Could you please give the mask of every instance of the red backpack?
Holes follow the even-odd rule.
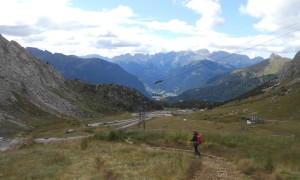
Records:
[[[202,134],[199,133],[197,136],[197,140],[199,144],[200,143],[202,142]]]

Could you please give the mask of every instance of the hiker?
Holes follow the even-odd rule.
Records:
[[[200,138],[202,138],[201,134],[200,134],[196,131],[194,131],[193,136],[193,138],[189,141],[193,141],[194,151],[195,156],[198,157],[201,155],[198,149],[199,144],[200,144],[202,139]]]

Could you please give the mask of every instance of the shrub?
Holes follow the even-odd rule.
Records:
[[[121,140],[125,139],[126,135],[125,131],[120,130],[118,131],[110,131],[108,135],[107,140],[112,141]]]
[[[249,175],[251,175],[257,168],[258,170],[258,167],[256,163],[255,163],[253,159],[241,159],[241,161],[240,159],[238,163],[238,167],[244,174]]]

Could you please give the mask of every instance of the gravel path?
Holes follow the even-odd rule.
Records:
[[[199,158],[199,163],[196,163],[196,166],[189,170],[189,171],[188,175],[187,173],[188,179],[197,180],[245,180],[249,179],[247,176],[238,171],[236,167],[233,163],[229,162],[223,158],[206,154],[202,154],[201,158]],[[169,152],[170,151],[179,151],[185,153],[193,154],[193,151],[189,150],[175,149],[173,148],[155,147],[144,144],[140,146],[148,150],[160,150],[164,151],[165,150]]]
[[[196,169],[192,179],[195,180],[244,180],[249,179],[247,176],[239,172],[236,168],[234,164],[225,160],[226,159],[218,158],[202,157],[202,160],[201,158],[202,163],[198,170]]]

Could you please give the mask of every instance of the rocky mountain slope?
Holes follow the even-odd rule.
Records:
[[[291,80],[298,81],[300,78],[300,52],[298,52],[293,59],[293,60],[285,64],[282,69],[279,75],[279,78],[280,82]]]
[[[52,113],[74,114],[77,108],[66,100],[59,97],[55,92],[55,90],[64,91],[68,91],[65,79],[52,67],[44,62],[39,61],[16,42],[14,41],[9,42],[0,35],[0,61],[1,59],[0,67],[1,71],[0,72],[0,102],[1,110],[7,110],[22,97],[26,99],[33,104]]]
[[[25,48],[34,55],[41,60],[50,64],[66,78],[71,79],[79,79],[85,81],[89,83],[106,84],[114,83],[125,86],[133,88],[139,91],[144,95],[148,95],[142,82],[135,76],[127,72],[118,65],[98,58],[82,58],[75,56],[68,56],[63,54],[57,53],[52,53],[48,51],[43,51],[36,48],[29,48]]]

